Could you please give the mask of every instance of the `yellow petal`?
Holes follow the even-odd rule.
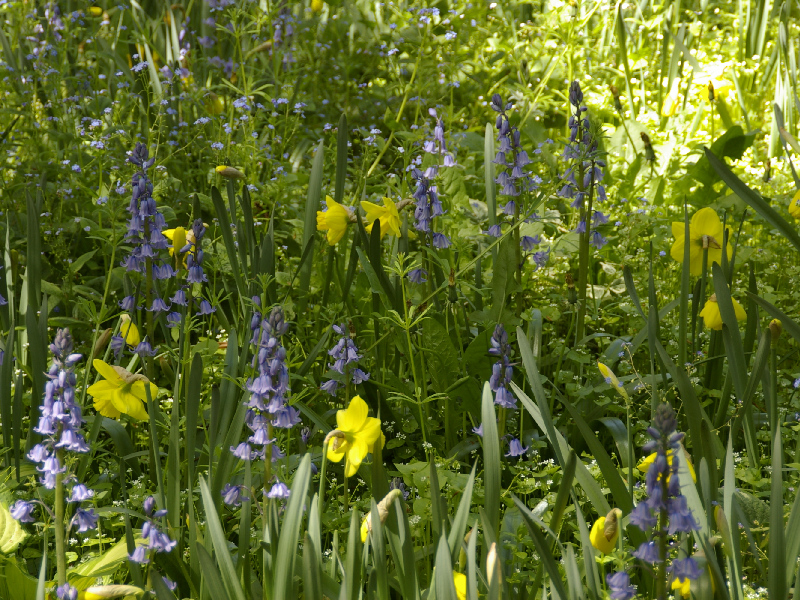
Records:
[[[351,400],[349,405],[346,410],[341,410],[337,411],[337,429],[344,432],[355,432],[360,430],[364,425],[368,416],[368,407],[364,400],[359,396],[354,396]]]
[[[458,600],[466,600],[467,588],[467,579],[465,575],[461,573],[454,572],[453,574],[454,584]]]
[[[607,517],[601,516],[595,522],[590,533],[590,539],[592,546],[604,554],[608,554],[613,551],[616,539],[612,542],[605,537],[604,533],[606,518]]]
[[[683,221],[679,222],[672,222],[672,234],[676,239],[679,237],[683,237],[685,233],[685,225]]]
[[[746,313],[741,305],[734,299],[732,299],[734,309],[737,320],[745,320],[747,317]]]
[[[355,434],[356,438],[364,441],[368,447],[372,447],[380,437],[381,433],[380,428],[381,424],[380,420],[376,418],[368,417],[360,429]]]
[[[671,248],[670,255],[676,262],[683,263],[684,254],[685,238],[682,232],[676,239]]]
[[[133,383],[131,387],[131,393],[134,397],[143,402],[147,402],[147,396],[145,386],[145,382],[140,380]],[[150,393],[151,399],[155,400],[158,394],[158,387],[154,384],[148,381],[150,388]]]
[[[721,330],[723,323],[717,301],[708,300],[705,305],[699,316],[703,318],[705,326],[714,330]]]
[[[131,316],[124,312],[120,317],[121,320],[120,333],[130,347],[136,347],[141,341],[140,335],[137,327],[131,320]]]
[[[93,405],[97,412],[106,417],[115,419],[119,417],[121,413],[114,407],[112,400],[113,393],[118,388],[107,381],[101,381],[94,384],[87,389],[88,393],[93,397],[94,401]]]
[[[686,578],[682,579],[677,578],[673,580],[671,587],[672,590],[677,590],[681,596],[685,598],[689,598],[690,594],[690,579]]]
[[[92,364],[95,369],[100,375],[110,382],[115,383],[120,382],[116,385],[122,385],[122,379],[113,368],[113,367],[102,360],[98,359],[94,359]]]
[[[693,216],[690,224],[691,238],[696,239],[706,235],[714,237],[717,243],[722,246],[722,224],[716,211],[708,206],[697,211]]]
[[[346,453],[350,446],[350,443],[344,442],[335,449],[333,448],[333,444],[329,444],[327,451],[327,458],[333,462],[340,462],[345,457]]]

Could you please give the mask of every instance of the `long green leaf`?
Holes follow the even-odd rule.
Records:
[[[515,496],[512,497],[514,501],[521,513],[532,539],[538,555],[546,571],[550,576],[552,593],[554,600],[567,600],[568,596],[562,581],[562,575],[543,534],[539,530],[539,526],[534,519],[532,514],[525,504]]]
[[[786,600],[788,593],[786,582],[787,578],[786,548],[785,543],[783,510],[784,506],[783,487],[783,450],[780,432],[775,432],[772,447],[772,460],[770,506],[769,544],[768,549],[769,562],[768,575],[768,586],[770,600]],[[794,537],[798,534],[794,532]]]
[[[764,199],[760,194],[750,188],[736,176],[726,164],[706,148],[705,153],[712,167],[733,192],[751,207],[795,247],[800,252],[800,237],[795,228],[779,215]]]
[[[477,461],[473,466],[470,476],[464,488],[461,499],[451,526],[448,538],[448,543],[451,550],[451,560],[455,563],[462,547],[462,542],[469,515],[477,466]]]
[[[217,513],[213,496],[205,478],[200,478],[200,485],[201,493],[205,510],[206,522],[216,556],[216,563],[220,566],[222,580],[228,596],[232,600],[247,600],[237,576],[229,550],[227,540]]]
[[[278,542],[278,550],[274,570],[275,578],[272,597],[276,599],[294,597],[293,590],[294,567],[298,537],[303,515],[304,506],[307,501],[307,495],[310,478],[311,454],[305,454],[302,459],[292,481],[291,492],[284,515],[280,538]]]
[[[442,532],[438,542],[435,564],[435,573],[434,584],[437,600],[457,600],[456,592],[454,584],[451,560],[451,554],[447,539],[445,532]]]
[[[488,382],[484,382],[482,397],[482,412],[484,468],[484,483],[485,507],[492,533],[496,536],[499,531],[500,512],[501,470],[500,444],[498,434],[493,394]]]
[[[320,206],[324,160],[324,144],[321,140],[316,149],[311,171],[305,209],[302,246],[305,250],[310,244],[313,253],[314,237],[316,230],[316,214]],[[307,300],[311,276],[312,261],[306,261],[301,268],[299,285],[301,294],[300,306],[302,311]]]

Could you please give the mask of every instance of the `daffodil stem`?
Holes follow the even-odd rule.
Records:
[[[705,304],[705,293],[708,262],[708,248],[703,248],[702,266],[700,284],[700,290],[698,303],[698,321],[703,318],[699,316],[703,309]],[[696,354],[697,348],[697,343],[696,336],[699,328],[696,322],[694,323],[692,335],[692,349]]]
[[[67,582],[66,573],[65,522],[65,507],[63,473],[56,474],[55,489],[55,514],[54,523],[55,545],[57,572],[57,581],[59,586]],[[63,449],[58,449],[56,454],[59,465],[63,465],[64,459],[64,454]]]
[[[345,466],[345,472],[343,480],[343,486],[342,499],[344,510],[344,514],[347,514],[349,511],[349,485],[348,478],[346,473],[347,469],[347,460]]]
[[[322,449],[322,455],[319,484],[319,498],[318,502],[319,506],[319,515],[320,523],[322,522],[322,518],[324,511],[324,503],[326,483],[327,457],[327,442]]]

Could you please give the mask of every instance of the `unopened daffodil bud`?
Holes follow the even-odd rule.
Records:
[[[497,581],[498,587],[502,581],[500,566],[498,559],[497,546],[496,542],[493,542],[490,547],[487,554],[487,582],[490,589],[494,581]]]
[[[590,539],[593,547],[604,554],[612,552],[616,544],[619,534],[619,520],[622,515],[622,511],[618,508],[614,508],[604,517],[599,517],[595,522],[590,533]]]
[[[120,315],[121,326],[120,324],[120,335],[124,338],[125,342],[128,346],[135,347],[141,342],[141,338],[137,326],[133,323],[129,314],[124,313]]]
[[[610,368],[604,364],[598,361],[598,367],[606,382],[614,388],[616,392],[622,396],[627,401],[629,397],[627,392],[624,388],[619,380]]]
[[[323,0],[311,0],[311,7],[312,11],[317,12],[315,13],[321,12],[322,8],[323,8],[324,4]]]
[[[464,570],[466,563],[467,558],[466,554],[463,545],[459,553],[459,569]],[[464,546],[468,546],[473,530],[471,528],[467,533],[464,538]]]
[[[224,101],[216,94],[212,92],[207,93],[206,106],[210,114],[217,115],[221,114],[224,110]]]
[[[771,333],[772,341],[776,341],[780,336],[782,332],[782,322],[778,319],[773,319],[769,324],[769,328]]]
[[[714,508],[714,520],[723,542],[723,550],[728,557],[732,556],[732,537],[727,518],[721,506],[717,504]]]
[[[218,165],[215,170],[218,174],[223,177],[228,179],[239,180],[244,179],[245,177],[244,173],[234,167],[230,166],[222,165]]]
[[[402,494],[401,490],[397,489],[393,489],[377,504],[377,508],[381,524],[385,523],[389,515],[389,509],[392,502]],[[360,532],[362,543],[365,543],[368,535],[372,530],[372,521],[371,523],[372,512],[370,511],[366,516],[362,523]]]
[[[138,596],[144,593],[143,589],[130,585],[107,585],[103,586],[92,586],[83,591],[79,592],[78,597],[79,600],[106,600],[110,599],[123,598],[127,596]]]

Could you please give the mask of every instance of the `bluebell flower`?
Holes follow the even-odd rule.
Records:
[[[10,508],[10,515],[16,520],[22,523],[31,523],[36,521],[32,514],[35,508],[35,503],[22,500],[17,500]]]
[[[528,236],[526,235],[521,237],[520,242],[520,246],[527,252],[532,251],[541,241],[539,236]]]
[[[97,525],[98,516],[91,507],[88,509],[78,508],[75,513],[72,520],[77,526],[77,530],[82,533],[86,531],[95,529]]]
[[[482,422],[479,426],[472,428],[472,432],[482,438],[483,436],[483,424]]]
[[[527,447],[523,447],[519,439],[513,437],[509,444],[509,452],[504,455],[510,457],[518,457],[522,456],[526,453],[529,448]]]
[[[490,340],[491,347],[488,351],[490,355],[496,356],[500,359],[493,365],[492,374],[489,381],[490,388],[495,392],[495,403],[505,408],[516,409],[516,399],[508,388],[513,376],[513,367],[511,363],[511,356],[513,351],[508,341],[508,335],[502,324],[497,324]]]
[[[274,484],[270,490],[266,494],[267,498],[282,499],[287,499],[290,495],[290,490],[283,482],[279,482]]]
[[[226,483],[221,493],[223,497],[223,501],[227,506],[237,507],[241,505],[243,501],[247,501],[250,499],[242,495],[246,490],[245,486],[237,485],[231,485],[230,483]]]
[[[419,268],[411,270],[408,274],[408,278],[412,283],[419,284],[425,283],[427,280],[427,270]]]
[[[72,487],[71,494],[67,501],[71,503],[78,503],[83,502],[90,499],[94,496],[95,492],[83,484],[77,483]]]
[[[630,584],[630,577],[626,571],[619,571],[614,573],[610,573],[606,575],[606,582],[609,588],[610,596],[612,600],[630,600],[636,596],[636,588]]]
[[[78,600],[78,590],[72,586],[68,583],[64,584],[56,588],[56,596],[58,600]]]

